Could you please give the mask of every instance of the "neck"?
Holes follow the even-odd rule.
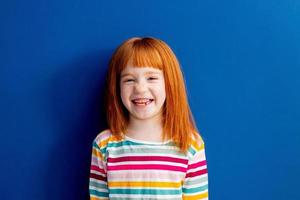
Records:
[[[126,135],[134,139],[147,141],[152,142],[162,142],[163,140],[163,128],[162,124],[161,117],[154,118],[150,119],[139,119],[132,117],[131,116],[127,130]]]

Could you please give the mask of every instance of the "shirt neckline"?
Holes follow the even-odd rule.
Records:
[[[142,140],[135,139],[130,137],[126,135],[124,135],[124,139],[129,140],[127,141],[132,141],[132,142],[145,144],[156,145],[160,145],[169,143],[171,141],[170,139],[165,141],[159,142],[150,141]]]

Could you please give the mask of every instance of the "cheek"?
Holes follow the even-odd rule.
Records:
[[[161,87],[161,92],[160,90],[161,94],[161,98],[163,99],[164,102],[166,98],[166,94],[165,83],[164,82],[162,83],[160,89]]]
[[[164,102],[166,98],[166,94],[165,90],[162,90],[161,93],[161,98],[163,102]]]
[[[121,98],[124,105],[127,101],[129,101],[130,89],[129,88],[125,86],[121,86],[120,88]]]
[[[156,89],[156,95],[160,100],[160,101],[164,102],[166,98],[166,92],[164,87],[159,87],[157,88]]]

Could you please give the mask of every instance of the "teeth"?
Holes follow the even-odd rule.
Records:
[[[134,102],[139,103],[145,103],[149,101],[151,100],[145,100],[147,101],[143,100],[134,100]]]
[[[131,101],[134,103],[137,104],[142,104],[147,105],[152,102],[152,99],[136,99]]]

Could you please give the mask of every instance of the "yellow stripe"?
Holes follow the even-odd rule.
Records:
[[[101,148],[105,147],[108,143],[109,142],[115,142],[122,141],[117,137],[112,135],[112,136],[109,137],[104,140],[100,141],[98,144],[99,147]]]
[[[111,136],[111,141],[116,142],[117,141],[121,141],[122,138],[117,137],[114,135]]]
[[[107,145],[108,142],[110,138],[108,137],[107,139],[103,140],[100,142],[99,142],[98,146],[101,148]]]
[[[102,160],[104,160],[103,155],[102,156],[101,152],[98,152],[100,151],[95,148],[92,149],[92,154],[97,157],[101,159]]]
[[[197,200],[201,199],[208,198],[208,192],[206,192],[201,194],[188,196],[184,195],[183,196],[183,200]]]
[[[198,143],[194,140],[192,140],[191,144],[196,151],[199,151],[204,149],[204,143],[199,143],[201,144]]]
[[[181,183],[179,182],[109,182],[108,185],[110,187],[158,187],[163,188],[174,187],[178,188],[181,187]]]
[[[95,197],[91,196],[90,199],[91,200],[108,200],[109,198],[108,197],[98,198],[100,197]]]

